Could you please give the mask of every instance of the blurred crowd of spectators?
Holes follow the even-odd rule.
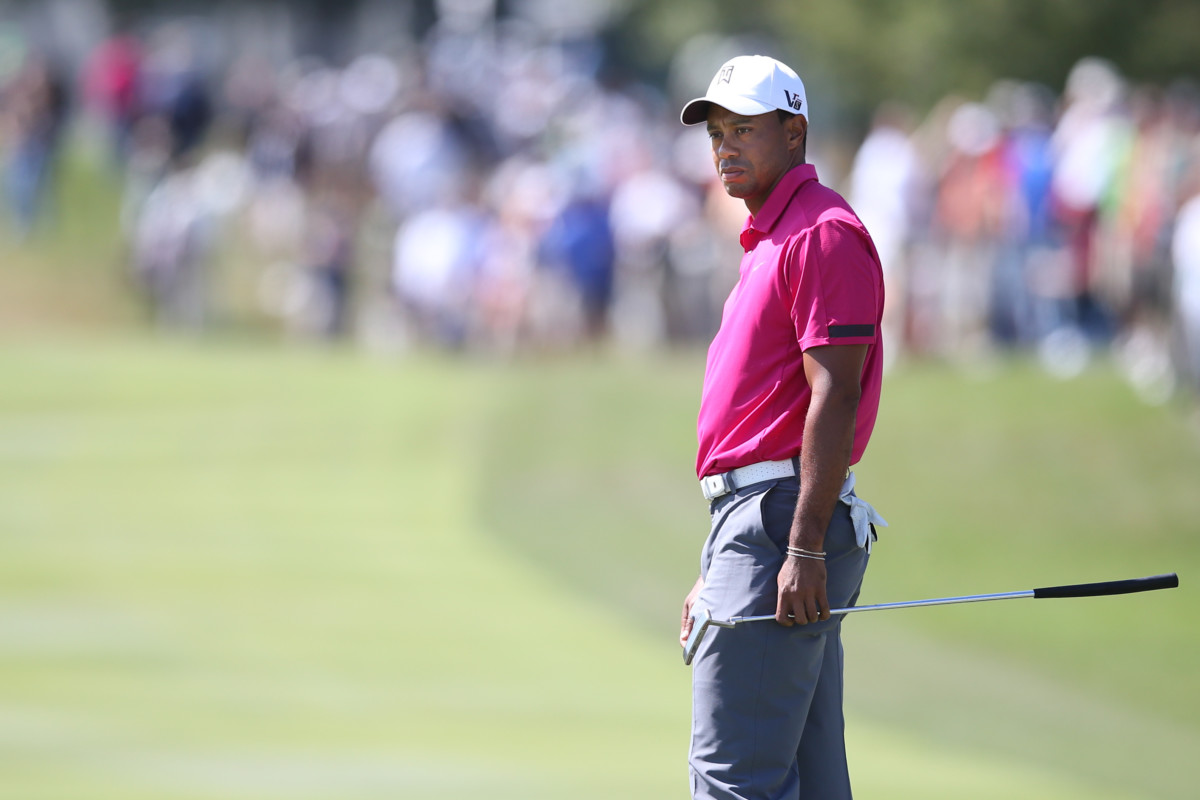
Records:
[[[4,184],[14,231],[27,236],[38,220],[69,120],[86,120],[122,174],[121,220],[131,279],[161,325],[205,327],[229,312],[230,292],[245,291],[257,311],[298,336],[347,340],[382,348],[431,347],[502,353],[604,342],[633,347],[705,341],[713,332],[740,258],[736,237],[746,211],[716,183],[704,133],[678,124],[678,98],[641,82],[616,80],[597,37],[550,35],[533,23],[492,19],[485,4],[457,3],[420,38],[387,52],[367,52],[338,65],[304,56],[280,60],[248,48],[213,62],[187,24],[167,23],[102,40],[70,75],[31,51],[3,86]],[[974,360],[1002,348],[1029,349],[1063,375],[1083,368],[1091,354],[1112,349],[1136,386],[1153,399],[1200,380],[1200,96],[1192,84],[1132,85],[1102,59],[1084,59],[1060,89],[1002,80],[981,100],[949,97],[921,118],[899,103],[882,106],[862,144],[829,141],[837,135],[815,119],[809,153],[824,181],[845,192],[874,235],[887,273],[890,356]],[[853,152],[839,164],[822,153]]]
[[[880,108],[874,126],[858,150],[848,182],[848,194],[876,240],[888,278],[891,337],[910,352],[969,359],[996,348],[1034,348],[1049,370],[1069,376],[1083,367],[1092,352],[1110,347],[1133,384],[1149,399],[1165,399],[1181,381],[1195,387],[1200,373],[1200,227],[1200,96],[1195,85],[1181,81],[1167,87],[1129,84],[1108,61],[1087,57],[1074,67],[1061,94],[1039,85],[1001,80],[981,102],[947,98],[918,122],[899,107]]]

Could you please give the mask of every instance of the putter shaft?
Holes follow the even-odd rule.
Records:
[[[1178,587],[1179,582],[1175,572],[1149,577],[1097,583],[1046,587],[1029,590],[906,601],[832,609],[829,615],[836,616],[854,612],[966,603],[1023,598],[1054,598],[1087,597],[1133,593]],[[775,615],[745,616],[722,620],[714,619],[708,609],[703,609],[693,616],[693,626],[683,649],[684,663],[690,664],[708,627],[732,628],[741,623],[774,620]]]
[[[1010,592],[905,601],[831,609],[829,615],[834,616],[855,612],[954,604],[1034,597],[1034,589]],[[743,622],[751,622],[771,620],[775,619],[775,615],[734,617],[727,621],[731,626]],[[719,620],[713,620],[711,624],[724,627]]]

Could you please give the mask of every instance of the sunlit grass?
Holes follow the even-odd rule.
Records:
[[[651,359],[470,364],[254,347],[105,339],[37,344],[8,342],[0,358],[0,759],[0,784],[19,797],[159,798],[366,797],[685,797],[689,678],[673,641],[679,603],[692,577],[707,518],[691,477],[692,433],[700,365],[695,353]],[[1175,414],[1138,405],[1120,381],[1103,369],[1067,385],[1014,366],[985,382],[966,382],[948,370],[901,372],[890,378],[878,435],[860,472],[863,491],[890,520],[867,577],[869,601],[1002,590],[1179,570],[1184,587],[1171,593],[1078,601],[1029,601],[863,616],[846,626],[851,755],[860,797],[1186,798],[1200,777],[1191,755],[1199,745],[1194,594],[1197,445]],[[1143,508],[1141,530],[1129,522],[1134,507]]]

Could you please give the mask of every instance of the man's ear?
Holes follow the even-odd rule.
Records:
[[[791,117],[787,120],[787,140],[789,149],[803,148],[806,136],[807,128],[807,119],[802,115],[798,114]]]

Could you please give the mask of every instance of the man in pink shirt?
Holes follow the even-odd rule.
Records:
[[[841,620],[828,611],[856,602],[879,515],[855,494],[851,466],[863,456],[876,419],[882,376],[881,324],[884,296],[881,265],[869,234],[844,199],[818,182],[815,168],[805,163],[809,111],[802,81],[787,65],[763,56],[741,56],[726,63],[714,77],[705,96],[687,103],[680,117],[685,124],[707,123],[715,167],[728,194],[744,200],[750,215],[740,236],[744,251],[739,280],[725,304],[721,326],[709,349],[698,422],[697,474],[710,505],[712,528],[701,555],[701,575],[684,603],[680,643],[685,643],[699,608],[718,619],[774,613],[777,624],[769,622],[709,629],[693,659],[692,791],[695,798],[730,800],[837,800],[851,797],[843,734]]]

